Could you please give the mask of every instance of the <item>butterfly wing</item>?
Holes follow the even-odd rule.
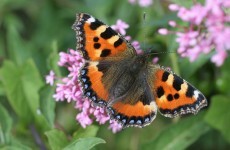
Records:
[[[84,13],[81,13],[76,15],[76,20],[72,27],[76,32],[77,45],[76,49],[81,51],[85,59],[88,60],[94,61],[101,60],[106,57],[109,56],[113,56],[125,51],[129,49],[129,51],[135,52],[134,48],[132,47],[130,43],[125,40],[121,35],[105,24],[97,19],[89,15]]]
[[[173,118],[179,115],[191,113],[195,114],[202,108],[206,106],[207,106],[207,101],[203,94],[189,83],[183,79],[172,72],[165,69],[161,67],[160,67],[154,71],[153,90],[153,92],[155,96],[155,100],[159,110],[164,116]]]
[[[86,62],[84,66],[80,71],[80,75],[79,79],[80,79],[83,91],[85,96],[91,99],[94,103],[94,104],[101,105],[106,105],[106,103],[108,100],[108,92],[103,83],[102,82],[102,78],[103,74],[98,68],[98,62]]]
[[[95,18],[89,15],[84,13],[76,14],[76,20],[72,27],[76,32],[77,46],[77,50],[81,51],[86,62],[84,66],[80,71],[80,76],[79,78],[81,82],[83,91],[85,96],[90,98],[95,104],[101,104],[105,105],[108,100],[108,91],[105,87],[102,81],[102,78],[105,72],[110,66],[111,64],[106,60],[110,58],[114,59],[117,56],[123,53],[126,53],[126,55],[136,55],[135,49],[133,47],[124,37],[102,22]]]
[[[107,107],[107,110],[111,117],[118,121],[122,124],[123,128],[126,127],[132,126],[141,127],[148,125],[154,120],[157,114],[157,107],[150,89],[148,85],[144,88],[140,86],[140,89],[144,89],[144,92],[138,92],[138,90],[127,92],[129,95],[128,97],[132,98],[132,96],[139,95],[137,99],[132,102],[133,103],[129,102],[128,103],[123,99],[116,101],[112,104]]]

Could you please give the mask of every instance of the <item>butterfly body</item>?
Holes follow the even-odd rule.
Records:
[[[110,27],[97,19],[87,14],[82,13],[77,15],[77,19],[73,26],[77,36],[77,50],[81,51],[82,54],[86,61],[86,62],[80,72],[79,78],[82,84],[82,88],[85,96],[91,99],[93,103],[100,106],[104,106],[111,117],[121,122],[124,127],[133,126],[142,127],[151,123],[155,119],[158,109],[163,116],[170,117],[175,117],[182,114],[192,113],[195,114],[202,108],[207,105],[207,101],[201,92],[199,91],[190,84],[172,72],[160,66],[149,62],[147,54],[138,55],[132,45]]]

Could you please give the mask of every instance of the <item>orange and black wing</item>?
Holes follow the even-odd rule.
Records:
[[[111,118],[115,119],[116,120],[122,124],[123,128],[131,126],[142,127],[143,127],[150,124],[155,118],[157,114],[157,107],[155,102],[153,98],[150,97],[152,96],[146,96],[150,93],[144,93],[142,96],[141,94],[137,102],[133,104],[129,103],[124,103],[124,101],[120,100],[115,102],[115,103],[110,106],[107,107],[107,112],[110,114]]]
[[[133,47],[128,41],[126,41],[124,37],[102,22],[95,18],[90,15],[84,13],[76,14],[76,20],[72,27],[76,32],[77,46],[77,50],[81,51],[86,62],[84,66],[80,71],[80,76],[79,78],[81,82],[83,91],[85,96],[90,98],[95,104],[106,105],[108,100],[108,91],[105,87],[102,81],[102,78],[104,74],[103,72],[110,67],[110,64],[106,63],[101,67],[98,66],[102,64],[100,62],[110,57],[116,58],[115,57],[123,52],[128,52],[132,55],[136,55],[135,49]]]
[[[175,117],[179,115],[191,113],[195,114],[202,108],[206,106],[207,106],[207,101],[203,94],[189,83],[180,77],[170,71],[167,70],[163,68],[160,68],[155,70],[153,78],[154,78],[153,83],[153,91],[156,103],[160,112],[165,116],[168,117]]]
[[[102,78],[103,74],[104,73],[99,70],[98,71],[98,66],[99,62],[95,62],[89,61],[91,62],[86,62],[84,66],[80,71],[80,78],[79,78],[81,82],[83,91],[85,96],[91,99],[94,104],[107,106],[105,105],[107,105],[108,97],[109,97],[108,92],[103,83],[102,82]]]
[[[90,15],[83,13],[81,13],[76,15],[76,20],[72,27],[76,32],[77,45],[76,49],[81,51],[83,55],[86,60],[96,61],[101,60],[106,57],[109,56],[115,56],[115,55],[125,51],[126,50],[132,51],[134,53],[136,52],[129,42],[124,39],[120,34],[115,31],[109,26],[105,24],[99,20],[95,18]]]

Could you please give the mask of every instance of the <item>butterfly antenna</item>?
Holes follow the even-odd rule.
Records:
[[[150,52],[145,54],[145,56],[157,55],[162,54],[175,53],[177,52],[171,52],[173,51],[169,52],[171,51],[167,52],[169,51],[165,52]]]

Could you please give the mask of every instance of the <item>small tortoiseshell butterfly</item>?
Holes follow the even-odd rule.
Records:
[[[85,96],[91,99],[93,103],[101,106],[105,106],[107,111],[112,119],[118,120],[123,126],[123,127],[132,126],[142,127],[151,123],[156,118],[157,110],[164,116],[172,118],[184,114],[192,113],[195,114],[203,107],[207,106],[207,101],[203,94],[186,81],[172,72],[159,65],[155,65],[148,61],[148,54],[138,55],[137,54],[134,48],[124,37],[102,22],[88,14],[81,13],[76,15],[76,21],[72,27],[76,31],[77,45],[77,50],[80,50],[86,62],[80,71],[80,79],[83,91]]]

